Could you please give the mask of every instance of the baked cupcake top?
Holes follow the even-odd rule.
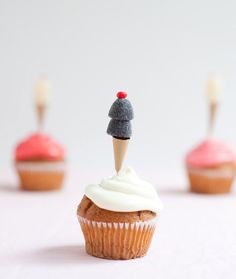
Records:
[[[219,164],[234,163],[236,163],[236,155],[232,147],[223,142],[224,141],[214,139],[212,138],[208,138],[202,142],[189,152],[186,157],[186,162],[187,166],[192,167],[210,167],[215,166]]]
[[[48,135],[43,133],[36,133],[31,135],[17,145],[15,152],[15,160],[17,161],[34,160],[48,160],[52,161],[54,160],[58,161],[60,160],[64,160],[65,156],[65,151],[63,147]]]
[[[162,210],[163,206],[161,201],[153,185],[145,181],[140,179],[132,168],[128,167],[121,171],[117,175],[102,180],[100,184],[92,184],[87,186],[85,190],[85,195],[96,204],[100,208],[112,211],[119,212],[131,212],[144,210],[148,210],[158,214]]]

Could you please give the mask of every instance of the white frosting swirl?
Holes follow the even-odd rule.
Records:
[[[156,213],[160,212],[163,207],[162,203],[153,185],[143,180],[139,179],[135,172],[132,168],[129,167],[119,172],[119,174],[109,178],[102,180],[100,184],[92,184],[87,186],[85,190],[85,195],[95,203],[100,208],[112,211],[121,212],[131,212],[145,210],[149,210]]]

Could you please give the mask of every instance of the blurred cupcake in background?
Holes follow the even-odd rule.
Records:
[[[63,183],[65,172],[65,151],[62,145],[61,145],[50,136],[43,132],[43,127],[45,115],[45,111],[48,105],[51,86],[47,78],[43,77],[37,84],[36,89],[36,101],[35,99],[37,113],[38,125],[38,132],[30,135],[16,146],[15,153],[15,166],[19,177],[21,189],[33,191],[43,191],[60,189]]]
[[[196,147],[188,153],[186,159],[186,163],[190,185],[191,191],[195,192],[213,194],[221,193],[225,193],[229,192],[233,183],[235,176],[235,167],[236,159],[235,154],[233,148],[222,141],[212,138],[208,138],[202,142]]]
[[[27,138],[17,145],[15,153],[15,164],[20,180],[21,184],[21,188],[25,190],[34,190],[38,191],[43,190],[52,190],[61,188],[64,177],[65,169],[65,152],[62,146],[50,137],[50,136],[43,133],[36,133],[31,135]]]
[[[218,107],[221,88],[219,80],[215,77],[211,76],[208,80],[207,87],[207,93],[209,105],[209,121],[208,134],[207,138],[191,150],[187,155],[185,160],[189,181],[191,191],[193,192],[211,194],[217,194],[226,193],[230,191],[233,184],[236,172],[236,155],[234,149],[229,145],[223,141],[217,139],[212,136],[214,128],[216,114]]]

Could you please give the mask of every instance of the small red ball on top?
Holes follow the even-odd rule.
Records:
[[[127,93],[125,92],[118,92],[116,96],[118,97],[116,98],[122,99],[127,97]]]

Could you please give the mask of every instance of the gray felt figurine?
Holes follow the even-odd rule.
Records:
[[[134,116],[133,111],[132,105],[128,99],[126,99],[127,95],[125,92],[117,92],[117,99],[112,105],[108,114],[111,119],[107,129],[107,133],[113,137],[113,143],[115,163],[115,168],[118,174],[119,170],[120,171],[126,152],[129,141],[132,134],[132,129],[130,120],[132,120]]]

